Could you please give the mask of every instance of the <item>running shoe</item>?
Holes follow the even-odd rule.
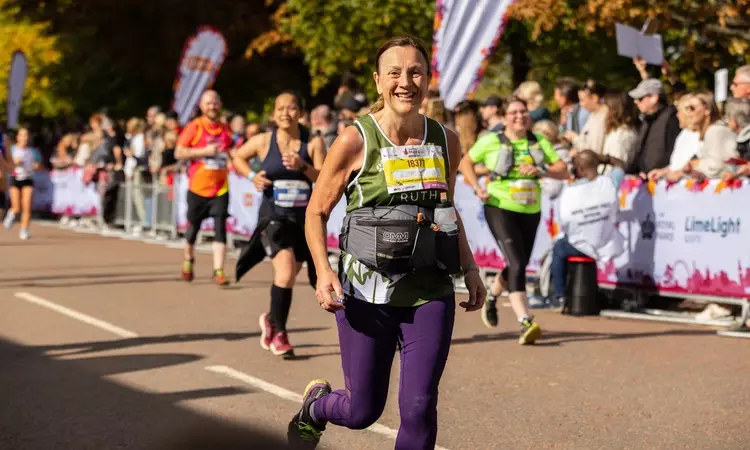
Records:
[[[524,319],[521,325],[521,334],[518,342],[522,345],[530,345],[535,343],[542,335],[542,330],[539,325],[535,323],[530,319]]]
[[[289,357],[294,356],[294,351],[292,346],[289,342],[287,333],[284,331],[279,332],[274,334],[269,346],[270,350],[274,355],[279,356]]]
[[[219,286],[226,286],[230,284],[230,280],[227,278],[223,269],[218,269],[214,271],[214,279],[215,283]]]
[[[7,229],[9,229],[13,227],[15,220],[16,216],[14,212],[10,210],[6,212],[6,216],[3,222],[3,226]]]
[[[269,318],[271,313],[266,312],[259,317],[259,323],[261,331],[260,342],[261,347],[265,350],[270,350],[272,341],[274,337],[275,333],[274,327]]]
[[[188,282],[193,281],[194,277],[193,266],[193,262],[189,260],[185,260],[182,265],[181,271],[181,275],[183,280]]]
[[[289,443],[295,446],[305,447],[313,449],[317,447],[322,434],[326,427],[326,423],[314,423],[310,410],[313,402],[331,393],[332,389],[329,383],[325,380],[318,379],[310,382],[307,386],[303,395],[302,406],[300,410],[289,423],[287,437]]]
[[[496,305],[497,301],[496,297],[488,296],[483,306],[481,316],[482,320],[486,327],[490,328],[494,328],[498,326],[498,313]]]
[[[19,238],[22,240],[27,240],[30,238],[30,234],[28,230],[26,229],[21,229],[19,233]]]

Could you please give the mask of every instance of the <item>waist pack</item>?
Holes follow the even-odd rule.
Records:
[[[439,229],[433,222],[433,209],[411,205],[398,205],[400,206],[363,208],[348,213],[344,219],[339,242],[340,249],[347,253],[372,270],[387,276],[411,273],[427,269],[448,275],[454,275],[460,272],[459,233],[458,228],[447,232]]]

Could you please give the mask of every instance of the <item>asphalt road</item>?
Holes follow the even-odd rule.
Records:
[[[210,255],[198,255],[196,281],[189,285],[178,280],[181,251],[163,246],[35,225],[31,241],[18,241],[16,231],[0,230],[0,402],[0,450],[72,449],[83,450],[164,448],[164,440],[194,436],[204,431],[227,438],[227,424],[252,427],[281,437],[299,406],[297,399],[310,378],[327,377],[337,388],[343,385],[334,317],[318,308],[304,277],[296,290],[289,324],[290,338],[298,357],[288,362],[260,349],[257,317],[268,308],[271,271],[268,263],[258,267],[241,283],[222,290],[210,283]],[[517,344],[517,328],[509,308],[502,308],[500,329],[484,329],[478,313],[458,312],[449,362],[441,386],[438,445],[445,449],[750,449],[750,380],[750,342],[718,337],[708,328],[598,318],[570,318],[548,310],[537,314],[546,336],[536,347],[522,347]],[[375,429],[354,432],[329,425],[319,449],[392,449],[399,420],[397,404],[398,362],[396,358],[387,408]]]

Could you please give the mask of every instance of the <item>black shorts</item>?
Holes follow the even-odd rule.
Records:
[[[211,217],[217,220],[224,220],[228,217],[229,197],[228,193],[216,197],[210,198],[200,196],[188,190],[187,199],[187,218],[188,222],[198,225],[204,220]]]
[[[309,253],[304,230],[304,222],[300,224],[286,220],[272,220],[262,232],[260,238],[267,255],[273,259],[279,251],[286,249],[293,249],[297,262],[302,262],[307,260]]]
[[[30,179],[18,180],[14,178],[11,178],[10,182],[11,180],[10,186],[16,188],[21,189],[25,187],[33,187],[34,184],[33,179],[29,178]]]

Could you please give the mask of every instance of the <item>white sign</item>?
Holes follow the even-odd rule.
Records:
[[[27,59],[24,53],[20,51],[15,51],[12,58],[8,83],[7,122],[8,129],[17,129],[21,108],[23,95],[28,71],[27,63]]]
[[[644,59],[647,63],[655,65],[661,65],[664,61],[663,45],[661,36],[657,34],[647,35],[636,29],[623,24],[616,23],[616,36],[618,52],[619,55],[631,58],[639,57]]]
[[[184,125],[190,120],[202,93],[211,86],[223,63],[227,53],[227,45],[221,33],[212,27],[202,27],[195,36],[191,37],[185,44],[175,84],[175,92],[172,106],[172,110],[178,114],[179,122]]]
[[[485,67],[499,40],[505,25],[505,16],[508,8],[515,0],[477,0],[473,1],[455,0],[437,0],[433,40],[432,61],[433,77],[437,81],[441,96],[447,108],[452,109],[475,90],[484,73]]]
[[[718,103],[725,102],[728,97],[728,86],[729,88],[728,76],[729,74],[728,69],[724,68],[715,72],[715,86],[714,91],[715,101]]]

